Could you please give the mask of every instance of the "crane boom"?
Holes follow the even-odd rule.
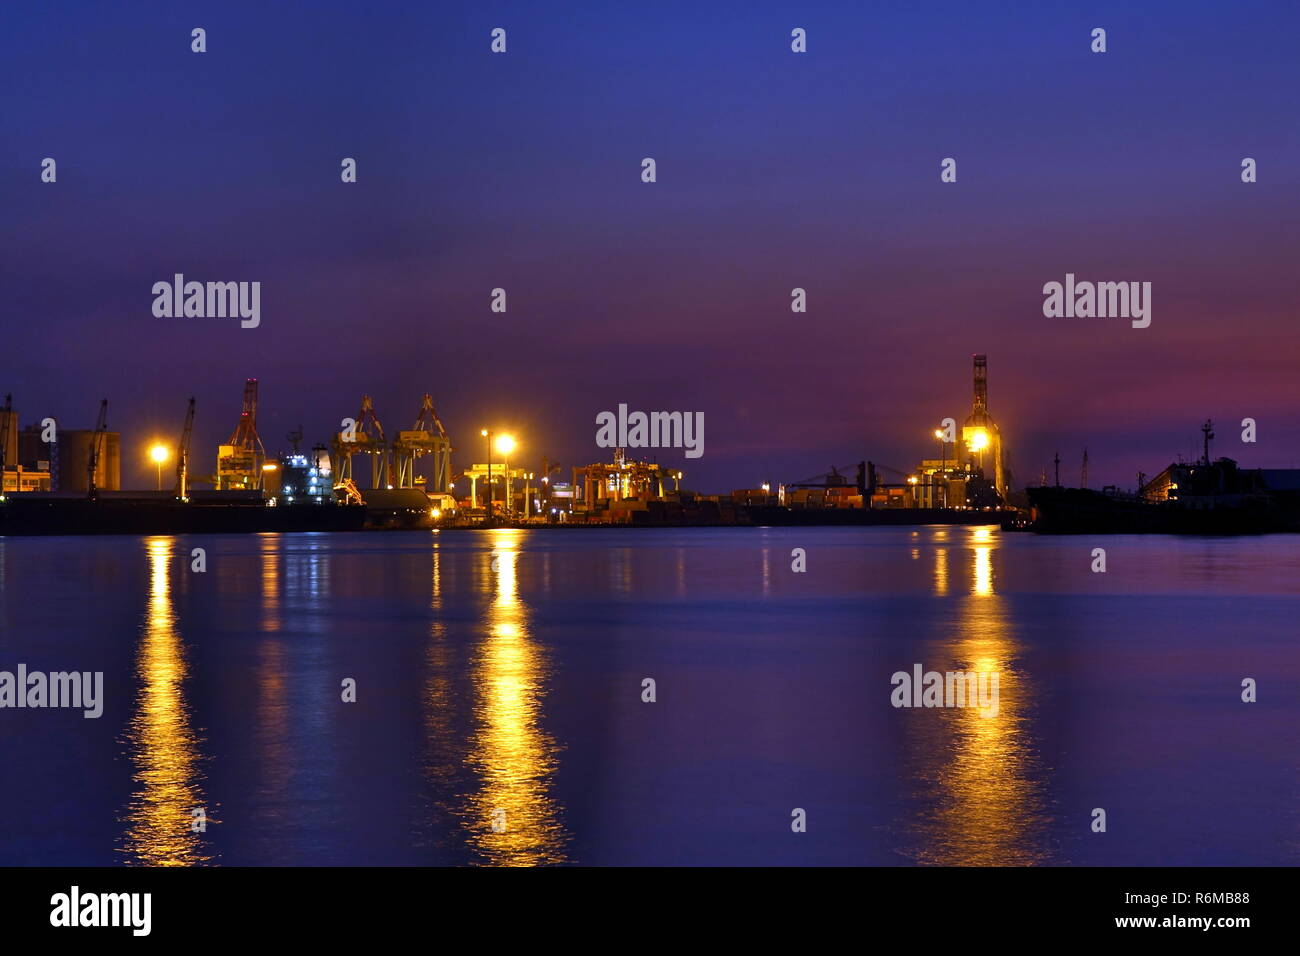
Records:
[[[182,433],[177,448],[177,455],[176,482],[174,488],[174,496],[180,499],[186,499],[188,492],[188,462],[190,445],[195,409],[195,398],[190,397]]]
[[[88,497],[95,500],[99,494],[96,482],[96,475],[100,458],[103,439],[107,428],[107,412],[108,402],[105,398],[101,402],[95,430],[92,436],[90,452],[88,456],[87,468],[88,476]]]
[[[6,394],[4,408],[0,410],[0,493],[3,493],[3,470],[9,464],[6,460],[6,455],[8,443],[10,414],[12,410],[12,394]]]

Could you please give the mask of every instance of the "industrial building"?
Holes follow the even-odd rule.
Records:
[[[95,473],[95,483],[98,490],[114,491],[120,489],[120,435],[116,432],[57,428],[34,424],[19,429],[19,413],[7,397],[5,407],[0,408],[0,490],[7,493],[64,491],[86,493],[89,489],[89,463],[97,436],[100,444]],[[57,441],[45,442],[44,436],[51,433]]]
[[[650,502],[669,500],[680,492],[681,471],[662,467],[655,463],[626,459],[624,448],[616,448],[613,462],[592,464],[573,468],[573,488],[579,493],[574,502],[574,512],[584,512],[589,518],[601,512],[613,514],[647,508]],[[669,493],[666,484],[671,480],[674,489]]]
[[[907,510],[945,511],[1001,508],[1005,503],[1011,479],[1000,429],[988,409],[987,355],[973,355],[973,398],[971,410],[960,426],[953,420],[948,428],[935,428],[931,434],[937,443],[937,456],[923,459],[910,472],[872,461],[858,461],[856,481],[851,480],[848,465],[803,480],[734,491],[729,500],[746,508],[786,508],[801,512]]]
[[[59,430],[58,443],[60,486],[59,491],[89,493],[89,466],[96,435],[94,430]],[[96,489],[108,491],[121,490],[121,477],[120,434],[112,431],[103,431],[100,436],[101,441],[94,478]]]
[[[943,429],[936,429],[939,457],[922,460],[908,480],[910,487],[893,496],[898,501],[873,497],[872,506],[944,508],[949,507],[997,507],[1007,500],[1010,478],[1000,430],[988,409],[987,355],[977,353],[973,358],[973,404],[953,442],[946,442]]]

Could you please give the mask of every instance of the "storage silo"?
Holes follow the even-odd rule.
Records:
[[[88,465],[95,434],[94,430],[76,430],[62,429],[58,432],[60,471],[60,486],[63,491],[88,493]],[[103,433],[99,459],[96,471],[96,485],[101,490],[109,491],[120,490],[120,435],[116,432],[108,431]]]

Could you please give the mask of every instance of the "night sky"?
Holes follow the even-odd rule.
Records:
[[[936,451],[931,429],[970,410],[970,354],[989,354],[990,401],[1021,485],[1062,452],[1062,481],[1076,483],[1081,448],[1088,446],[1091,484],[1124,483],[1199,449],[1199,423],[1215,418],[1219,452],[1260,467],[1300,465],[1300,336],[1296,335],[1300,176],[1300,5],[1292,3],[920,3],[561,4],[324,2],[168,3],[4,3],[0,9],[0,393],[12,391],[24,425],[51,414],[66,427],[90,427],[102,396],[123,439],[123,486],[153,487],[148,442],[176,439],[190,394],[199,400],[192,460],[203,471],[236,424],[244,378],[262,381],[261,433],[270,452],[301,422],[310,443],[327,439],[369,392],[388,430],[410,427],[427,390],[455,442],[454,469],[482,459],[480,427],[516,432],[522,465],[546,455],[567,467],[610,458],[594,444],[596,413],[618,408],[704,412],[705,457],[691,461],[679,449],[650,456],[687,470],[686,486],[710,493],[807,477],[864,458],[905,469]],[[1153,324],[1140,331],[1121,319],[1044,318],[1042,286],[1070,271],[1081,279],[1153,282]],[[262,282],[262,326],[246,331],[233,319],[155,319],[151,286],[179,272],[194,280]],[[1243,446],[1238,421],[1257,418],[1260,443]],[[808,315],[790,313],[790,289],[807,288]],[[508,53],[489,53],[490,30],[508,30]],[[808,30],[808,54],[790,52],[791,28]],[[940,183],[940,159],[957,158],[958,182]],[[340,182],[342,157],[358,159],[358,183]],[[1108,30],[1108,53],[1089,52],[1092,28]],[[1241,183],[1241,158],[1258,160],[1259,182]],[[190,52],[190,29],[206,28],[208,53]],[[488,310],[493,287],[508,291],[507,314]],[[659,182],[642,184],[640,161],[655,157]],[[40,161],[57,159],[58,183],[41,183]]]

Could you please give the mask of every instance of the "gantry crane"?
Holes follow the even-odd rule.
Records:
[[[450,481],[450,456],[452,449],[447,433],[436,412],[430,395],[425,393],[413,429],[399,432],[392,449],[396,465],[396,486],[400,488],[416,488],[415,465],[420,455],[433,454],[432,474],[425,486],[426,493],[448,493]]]
[[[389,447],[382,426],[369,395],[363,395],[360,411],[350,430],[337,433],[334,442],[334,458],[338,463],[335,475],[335,490],[345,490],[350,481],[355,486],[352,459],[353,454],[367,454],[371,459],[371,489],[380,489],[393,485],[389,455]]]

